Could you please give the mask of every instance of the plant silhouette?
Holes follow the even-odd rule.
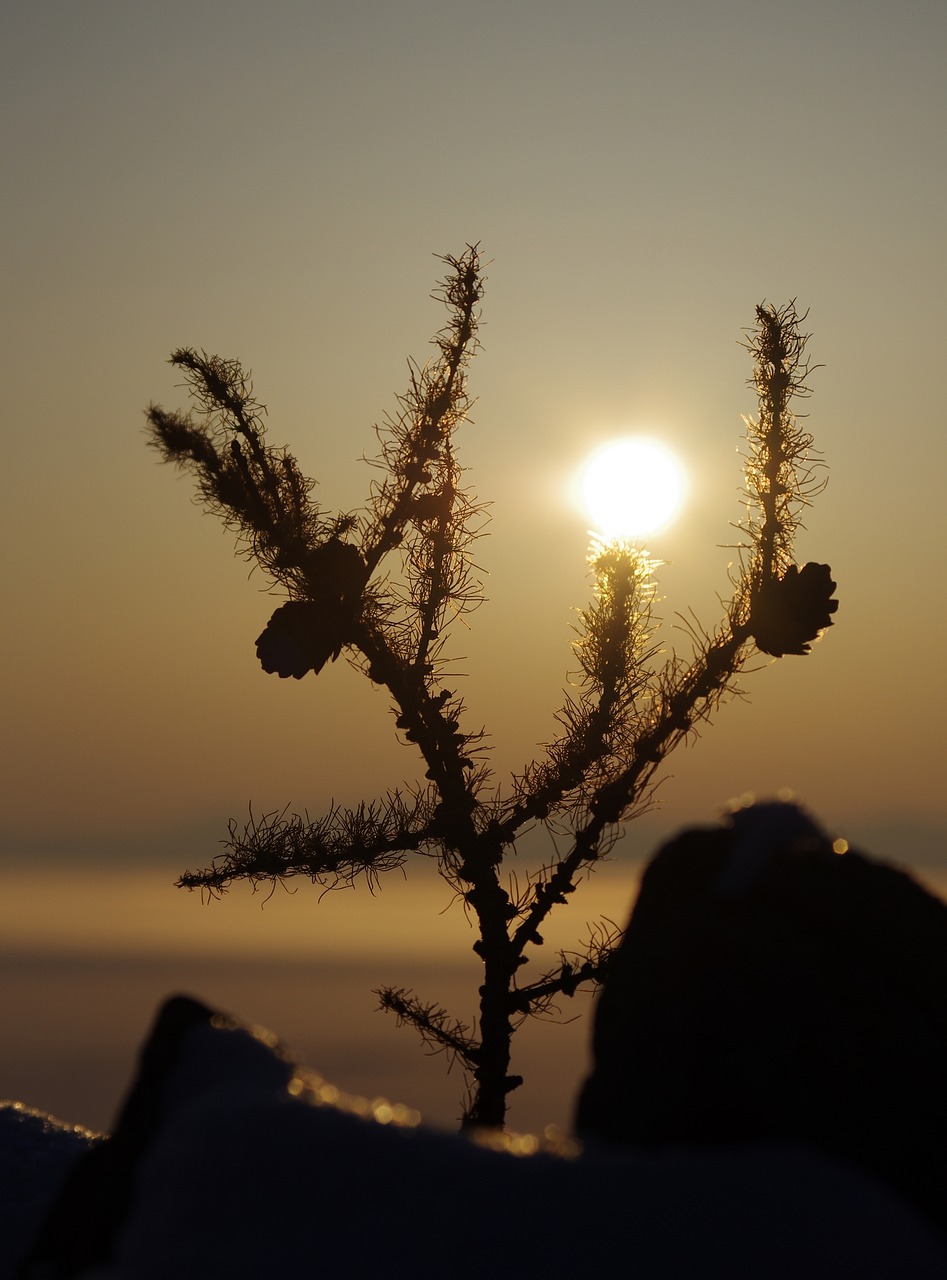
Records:
[[[639,546],[620,539],[592,547],[593,598],[580,616],[573,648],[580,670],[558,714],[559,735],[503,787],[492,779],[482,730],[469,728],[467,708],[445,673],[452,624],[482,600],[470,547],[483,530],[484,514],[456,458],[454,440],[468,413],[467,368],[478,347],[477,331],[484,277],[477,245],[441,259],[448,270],[435,295],[449,312],[428,364],[410,364],[410,386],[377,431],[379,446],[366,507],[356,514],[325,512],[292,454],[267,443],[261,406],[240,363],[188,349],[175,351],[170,363],[184,371],[197,411],[147,410],[150,444],[195,476],[200,500],[234,530],[242,550],[287,594],[255,642],[262,668],[283,678],[301,678],[344,656],[374,684],[387,688],[397,732],[420,753],[425,775],[413,790],[330,811],[315,821],[284,813],[232,824],[226,849],[207,869],[184,873],[179,885],[218,894],[235,881],[277,882],[301,875],[324,887],[378,878],[416,854],[433,858],[475,922],[483,975],[477,1024],[470,1027],[404,989],[384,988],[379,1002],[462,1066],[468,1083],[463,1125],[503,1126],[509,1093],[523,1082],[511,1070],[511,1038],[523,1020],[605,977],[618,938],[608,925],[593,929],[589,943],[528,978],[549,915],[573,893],[581,876],[607,855],[623,823],[645,808],[667,754],[713,713],[753,654],[805,654],[838,608],[828,565],[794,563],[793,544],[800,513],[822,486],[810,436],[788,409],[791,397],[807,395],[806,341],[795,306],[759,306],[746,343],[753,358],[758,415],[748,419],[743,470],[744,509],[729,600],[716,630],[691,629],[692,653],[661,655],[653,618],[655,564]],[[554,833],[560,853],[524,878],[509,876],[508,859],[525,833],[540,824]]]

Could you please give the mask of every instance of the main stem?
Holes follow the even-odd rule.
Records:
[[[474,1072],[476,1087],[471,1104],[463,1118],[462,1127],[503,1127],[507,1108],[507,1095],[521,1083],[521,1078],[509,1075],[513,1027],[510,995],[515,972],[520,962],[508,934],[508,922],[513,914],[509,897],[499,882],[496,869],[502,852],[485,847],[482,836],[471,866],[469,862],[461,873],[473,883],[465,898],[477,913],[481,936],[474,949],[484,964],[484,980],[480,990],[480,1040],[478,1064]]]
[[[508,934],[508,924],[515,914],[508,894],[500,883],[497,869],[503,858],[503,844],[495,833],[478,831],[473,815],[478,802],[471,791],[457,741],[444,721],[440,702],[431,696],[422,674],[398,660],[374,628],[361,622],[356,628],[356,642],[368,661],[370,678],[385,685],[393,695],[429,767],[428,774],[442,796],[435,827],[457,878],[470,886],[464,896],[478,917],[480,937],[474,947],[484,966],[484,980],[480,990],[480,1038],[474,1075],[476,1084],[471,1104],[463,1118],[463,1127],[503,1127],[507,1094],[522,1081],[508,1075],[513,1031],[511,992],[514,974],[522,961]]]

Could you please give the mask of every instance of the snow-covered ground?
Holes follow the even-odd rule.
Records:
[[[10,1103],[0,1108],[0,1274],[12,1276],[45,1217],[27,1277],[81,1276],[85,1280],[230,1280],[234,1277],[528,1277],[616,1273],[644,1280],[709,1277],[755,1280],[947,1276],[946,1243],[910,1208],[864,1176],[796,1148],[669,1150],[659,1154],[578,1148],[568,1141],[549,1151],[534,1137],[486,1146],[425,1128],[406,1107],[342,1097],[320,1076],[288,1060],[270,1035],[236,1026],[185,1000],[167,1008],[146,1050],[112,1140],[96,1143],[93,1135]]]
[[[13,1276],[16,1266],[39,1227],[48,1207],[71,1167],[90,1148],[97,1136],[82,1128],[65,1124],[47,1115],[16,1102],[0,1101],[0,1276]]]

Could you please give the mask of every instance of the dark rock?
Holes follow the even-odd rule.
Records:
[[[729,828],[688,830],[659,851],[644,875],[641,892],[596,1011],[593,1070],[580,1097],[577,1118],[579,1129],[611,1142],[658,1147],[721,1144],[805,1144],[880,1179],[947,1228],[947,907],[905,873],[855,852],[842,853],[792,806],[764,806],[738,814]]]

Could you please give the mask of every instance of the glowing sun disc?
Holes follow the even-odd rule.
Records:
[[[661,444],[645,438],[626,438],[608,444],[595,453],[584,468],[580,485],[582,500],[598,531],[607,538],[635,538],[666,526],[678,512],[684,498],[685,480],[683,469],[673,453]]]

